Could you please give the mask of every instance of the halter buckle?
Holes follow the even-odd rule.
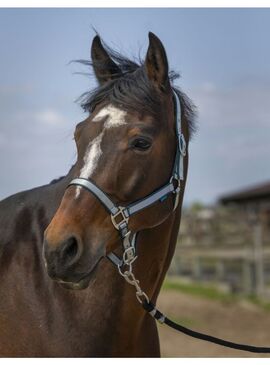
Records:
[[[137,258],[135,250],[133,247],[130,247],[126,249],[123,254],[123,260],[124,264],[129,265],[131,265]]]
[[[125,223],[127,226],[129,219],[129,217],[126,217],[125,213],[124,212],[126,208],[119,205],[117,213],[113,214],[111,214],[111,219],[112,223],[117,230],[119,230],[121,225],[123,225]],[[117,219],[120,219],[119,223],[118,221],[117,223]]]
[[[180,191],[181,185],[181,181],[179,177],[175,174],[170,178],[170,183],[172,183],[174,187],[175,185],[174,186],[174,181],[176,182],[176,187],[173,189],[175,190],[171,192],[174,194],[178,194]]]
[[[185,139],[183,133],[181,133],[181,135],[179,137],[179,150],[182,156],[185,156],[186,154],[186,144]]]
[[[175,198],[173,211],[175,211],[175,210],[177,207],[179,203],[180,195],[181,186],[181,182],[180,178],[176,175],[173,175],[170,180],[170,183],[174,183],[172,182],[176,181],[177,185],[173,192],[171,193],[175,194]]]

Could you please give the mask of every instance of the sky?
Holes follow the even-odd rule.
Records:
[[[84,92],[96,86],[94,77],[77,73],[92,71],[70,61],[78,59],[89,59],[91,42],[95,34],[92,26],[98,31],[106,43],[129,56],[145,55],[148,44],[148,32],[152,31],[161,39],[166,49],[170,68],[180,72],[181,78],[175,83],[193,100],[198,112],[198,130],[190,145],[190,163],[184,204],[200,201],[212,205],[221,195],[270,180],[269,158],[270,154],[270,51],[269,43],[270,25],[270,9],[185,9],[177,8],[147,9],[91,9],[1,9],[0,11],[0,44],[1,48],[0,71],[0,199],[19,191],[45,184],[53,179],[66,174],[76,159],[76,153],[73,135],[76,124],[87,117],[75,100]]]

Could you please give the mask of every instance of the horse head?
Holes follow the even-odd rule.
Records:
[[[125,207],[132,202],[138,201],[167,183],[171,176],[176,153],[175,107],[174,94],[170,78],[166,53],[163,44],[153,33],[149,33],[149,44],[145,60],[139,65],[123,57],[104,46],[97,35],[93,40],[91,50],[92,66],[99,85],[94,91],[88,94],[82,106],[90,113],[86,119],[77,125],[74,135],[77,148],[77,160],[72,171],[71,179],[76,177],[94,182],[117,206]],[[119,249],[120,239],[118,232],[112,224],[111,217],[99,199],[81,186],[73,185],[67,188],[57,211],[45,233],[44,244],[44,256],[49,276],[71,288],[78,289],[87,287],[100,260],[110,252]],[[175,197],[171,194],[167,198],[152,205],[131,217],[129,221],[129,229],[134,232],[154,227],[166,220],[173,210]],[[188,122],[183,114],[182,129],[187,142],[189,138]],[[185,105],[182,97],[181,104]]]

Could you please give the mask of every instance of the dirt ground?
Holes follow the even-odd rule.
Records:
[[[172,319],[187,327],[231,341],[260,346],[270,346],[270,312],[248,302],[232,303],[222,303],[218,301],[210,300],[191,295],[185,294],[171,290],[163,290],[160,295],[157,307]],[[162,356],[165,357],[257,357],[257,354],[248,353],[241,351],[229,349],[189,337],[174,330],[164,325],[159,325],[160,340]],[[270,355],[258,355],[258,357],[270,357]]]

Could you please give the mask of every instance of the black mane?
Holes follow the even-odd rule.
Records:
[[[61,177],[56,178],[49,182],[51,183],[48,184],[52,185],[55,184],[64,179],[65,176],[61,176]]]
[[[144,63],[140,58],[137,62],[128,58],[113,50],[104,43],[102,44],[111,58],[117,65],[120,71],[118,74],[114,74],[115,78],[111,81],[99,86],[91,91],[84,93],[79,99],[81,107],[90,114],[98,104],[106,101],[127,110],[141,110],[153,115],[157,113],[158,107],[160,103],[158,94],[154,88],[149,82],[143,65]],[[196,129],[195,120],[196,114],[195,107],[190,99],[178,88],[173,85],[174,81],[179,78],[179,74],[173,71],[169,72],[169,78],[174,90],[178,94],[184,114],[189,126],[189,135],[192,136]],[[78,62],[89,67],[93,66],[92,61],[78,60]],[[96,68],[104,69],[104,64],[95,64]]]

